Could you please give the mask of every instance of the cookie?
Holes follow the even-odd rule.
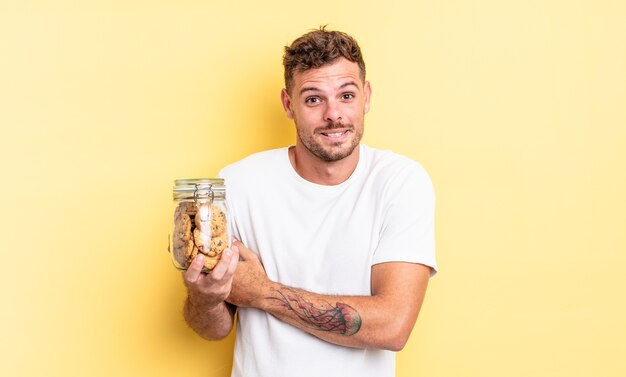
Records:
[[[227,220],[225,215],[223,211],[217,206],[214,205],[210,208],[212,209],[211,232],[213,237],[218,236],[225,233],[227,225]]]
[[[208,231],[203,231],[199,228],[195,228],[193,231],[193,237],[195,245],[200,251],[205,253],[209,251],[211,243],[211,237]]]
[[[226,233],[222,233],[221,235],[216,236],[212,238],[208,255],[213,256],[217,255],[218,256],[227,248],[228,244],[227,235]]]
[[[184,214],[191,216],[194,216],[197,211],[195,203],[191,202],[181,202],[176,208],[174,218],[175,216],[175,221],[179,218]]]
[[[194,258],[197,253],[197,248],[195,245],[193,240],[190,239],[186,241],[185,246],[185,254],[186,258],[190,263],[190,260]]]
[[[189,262],[187,263],[191,263],[191,259],[192,261],[194,257],[195,258],[199,251],[197,247],[194,245],[192,248],[191,252],[188,257]]]
[[[204,261],[204,265],[208,270],[212,270],[217,264],[219,261],[219,256],[214,257],[206,256]]]
[[[174,255],[178,263],[183,264],[190,254],[193,246],[192,233],[191,228],[192,230],[191,217],[182,211],[176,213],[173,244],[174,248]]]

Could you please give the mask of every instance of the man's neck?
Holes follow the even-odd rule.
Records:
[[[352,154],[341,160],[329,162],[320,159],[303,146],[297,145],[289,148],[289,157],[291,164],[294,169],[301,177],[310,182],[322,185],[337,185],[347,180],[355,170],[359,160],[360,146],[355,148]]]

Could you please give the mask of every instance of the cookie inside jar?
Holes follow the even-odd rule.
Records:
[[[176,182],[174,190],[174,198],[177,204],[174,213],[174,229],[171,250],[175,266],[180,269],[187,269],[195,257],[200,253],[205,255],[203,271],[207,272],[213,269],[220,259],[222,254],[229,244],[227,211],[225,206],[223,190],[219,190],[220,186],[215,184],[215,180],[207,185],[206,180],[181,180]]]

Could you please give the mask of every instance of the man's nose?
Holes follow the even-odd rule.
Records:
[[[341,112],[340,105],[337,101],[334,101],[330,100],[332,101],[327,101],[324,114],[324,119],[325,121],[336,122],[340,121],[342,116]]]

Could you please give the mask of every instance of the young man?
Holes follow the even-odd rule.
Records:
[[[371,86],[365,79],[365,65],[356,41],[346,34],[322,29],[304,35],[287,47],[284,59],[286,88],[282,90],[281,98],[286,114],[296,124],[297,138],[295,146],[255,154],[221,170],[227,185],[233,232],[236,239],[211,274],[201,274],[203,257],[200,253],[184,276],[188,297],[184,312],[186,320],[197,333],[208,339],[220,339],[231,331],[235,310],[239,314],[232,376],[292,377],[297,376],[333,376],[386,377],[395,374],[395,352],[403,348],[418,316],[429,278],[436,270],[434,251],[434,192],[428,175],[418,163],[388,151],[380,151],[360,144],[364,126],[364,116],[370,107]]]

